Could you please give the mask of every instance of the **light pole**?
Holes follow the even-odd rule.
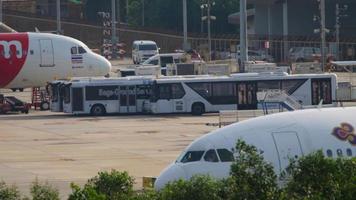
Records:
[[[321,12],[320,16],[321,30],[320,29],[321,35],[321,68],[323,72],[324,70],[326,61],[326,57],[325,53],[326,49],[326,33],[325,16],[325,0],[320,0],[320,12]]]
[[[112,57],[115,58],[117,57],[116,46],[117,42],[116,33],[116,6],[115,1],[117,0],[111,0],[111,9],[112,13],[111,17],[112,23],[111,21],[112,25],[111,24],[112,32],[111,39],[112,41]]]
[[[201,33],[205,32],[204,31],[204,24],[202,19],[204,16],[204,5],[202,5],[200,6],[201,10]]]
[[[246,0],[240,0],[240,63],[238,64],[241,64],[240,68],[241,72],[245,72],[245,62],[248,61],[248,47],[247,28],[247,21],[246,4]]]
[[[62,33],[61,26],[61,13],[60,0],[56,0],[56,7],[57,17],[56,15],[57,19],[57,34],[61,34]]]
[[[2,7],[2,0],[0,0],[0,22],[3,22],[3,17],[2,14],[3,16]]]
[[[187,0],[183,0],[183,33],[184,37],[183,42],[183,48],[184,50],[188,50],[189,46],[188,48],[187,30]]]
[[[348,9],[348,6],[346,5],[345,4],[342,8],[337,2],[336,7],[335,13],[336,19],[335,27],[336,43],[336,57],[339,61],[340,55],[339,56],[340,50],[340,29],[341,25],[340,18],[345,17],[347,17],[347,15],[341,13],[344,12]]]
[[[211,8],[214,4],[215,6],[215,1],[211,2],[211,0],[208,0],[206,4],[202,4],[201,7],[202,9],[207,8],[207,16],[203,16],[202,19],[202,21],[207,20],[208,42],[208,50],[209,54],[208,57],[208,61],[212,60],[211,59],[211,52],[212,54],[211,45],[211,20],[216,20],[216,18],[215,16],[211,16],[211,12],[210,14]]]
[[[144,0],[141,0],[142,8],[142,26],[145,26],[145,4]]]

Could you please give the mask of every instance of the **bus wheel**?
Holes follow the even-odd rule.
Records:
[[[96,116],[101,116],[105,114],[106,112],[105,107],[103,105],[97,104],[95,105],[93,105],[91,109],[91,115]]]
[[[41,101],[40,108],[42,111],[49,110],[50,109],[50,105],[48,101],[43,101],[42,103]]]
[[[202,115],[205,111],[205,109],[204,104],[200,103],[194,103],[192,106],[192,114],[197,116]]]

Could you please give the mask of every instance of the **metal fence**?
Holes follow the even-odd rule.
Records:
[[[171,52],[182,48],[183,36],[177,34],[148,31],[125,27],[117,30],[120,42],[126,43],[126,56],[130,56],[131,52],[131,45],[134,40],[155,40],[163,52]],[[257,52],[267,54],[273,57],[275,62],[288,62],[289,49],[293,47],[320,47],[320,42],[315,40],[318,38],[307,39],[304,37],[299,40],[292,39],[284,40],[282,38],[272,39],[268,41],[269,48],[266,48],[266,39],[259,39],[258,36],[251,36],[249,40],[249,48]],[[65,34],[78,39],[86,43],[92,48],[100,48],[102,39],[102,27],[94,24],[84,24],[80,22],[73,22],[63,21],[62,25]],[[15,14],[4,14],[5,22],[16,30],[21,31],[27,31],[32,30],[36,27],[40,30],[56,30],[56,20],[48,18],[41,18],[34,16],[22,16]],[[237,46],[239,43],[238,35],[235,39],[231,34],[227,36],[221,36],[212,39],[212,53],[211,57],[214,59],[220,59],[235,58]],[[328,53],[332,54],[340,60],[352,60],[356,59],[356,42],[341,42],[339,46],[339,53],[337,53],[336,43],[331,41],[327,43]],[[204,36],[192,36],[187,38],[192,48],[198,50],[203,56],[207,58],[209,54],[208,49],[208,39]]]

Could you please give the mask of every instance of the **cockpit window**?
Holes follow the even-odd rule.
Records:
[[[87,52],[86,51],[83,47],[79,46],[78,48],[79,54],[83,54]]]
[[[71,50],[71,54],[78,54],[78,50],[77,47],[72,47]]]
[[[219,160],[216,153],[214,149],[211,149],[207,151],[204,157],[204,160],[208,162],[219,162]]]
[[[232,152],[226,149],[217,149],[217,151],[221,161],[224,162],[232,162],[234,161],[234,157]]]
[[[205,151],[188,151],[181,160],[182,164],[183,163],[193,162],[200,161],[202,156],[203,156],[204,152]]]

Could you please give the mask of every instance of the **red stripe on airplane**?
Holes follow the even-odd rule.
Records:
[[[27,33],[0,33],[0,88],[5,87],[14,80],[23,67],[27,57],[29,45],[29,38]]]

